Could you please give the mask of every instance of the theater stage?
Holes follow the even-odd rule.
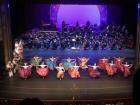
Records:
[[[116,74],[116,75],[112,77],[108,77],[106,73],[101,71],[101,77],[97,79],[93,78],[92,78],[88,75],[88,71],[84,70],[80,70],[81,78],[77,79],[71,79],[69,75],[65,71],[65,76],[63,80],[58,80],[56,77],[56,71],[50,71],[48,76],[44,79],[40,78],[36,73],[35,71],[32,71],[32,76],[26,80],[19,78],[17,73],[13,78],[9,79],[8,77],[8,73],[4,72],[0,77],[0,96],[1,98],[20,99],[31,97],[31,98],[36,97],[40,98],[42,100],[53,100],[51,101],[58,100],[94,100],[111,99],[115,99],[120,98],[118,99],[124,98],[128,99],[131,98],[132,100],[132,78],[133,74],[129,77],[128,78],[124,78],[122,73],[120,72]],[[30,59],[32,56],[36,55],[41,56],[45,58],[47,58],[51,56],[56,56],[60,58],[66,58],[69,56],[73,57],[71,58],[79,57],[83,56],[90,57],[90,59],[89,63],[93,64],[95,62],[100,58],[106,56],[104,57],[109,57],[111,58],[115,56],[117,56],[126,57],[129,62],[135,61],[134,60],[134,56],[135,58],[134,51],[132,50],[128,50],[118,51],[114,50],[114,51],[107,50],[103,51],[99,50],[95,51],[88,51],[90,50],[78,52],[80,51],[63,51],[53,50],[55,51],[44,50],[44,51],[40,49],[40,50],[39,50],[28,49],[24,50],[24,57],[26,61]]]

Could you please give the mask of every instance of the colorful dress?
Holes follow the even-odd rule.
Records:
[[[87,67],[87,63],[89,59],[90,58],[81,57],[83,58],[78,58],[78,60],[79,64],[82,69],[86,69]]]
[[[31,62],[32,66],[36,66],[40,65],[41,61],[42,63],[42,58],[40,57],[36,57],[38,56],[34,57],[31,59]]]
[[[108,75],[110,76],[114,75],[114,72],[115,74],[117,69],[115,63],[114,65],[112,61],[111,63],[107,63],[106,66],[106,70]]]
[[[104,59],[99,59],[99,67],[104,70],[106,70],[106,63],[107,65],[109,60],[106,58],[102,58]]]
[[[57,74],[57,78],[61,79],[60,80],[64,78],[64,71],[65,73],[64,68],[65,67],[60,66],[56,67],[56,68],[58,72]]]
[[[117,69],[117,70],[121,70],[123,73],[123,66],[122,61],[123,63],[123,58],[117,57],[119,58],[114,58],[114,64],[116,65]]]
[[[69,74],[71,78],[79,78],[80,76],[80,74],[78,70],[79,70],[79,66],[72,66],[68,68],[68,74]]]
[[[97,70],[99,66],[98,67],[95,63],[93,66],[89,65],[88,64],[89,75],[92,77],[99,77],[100,76],[100,72],[97,71]]]
[[[124,77],[127,77],[131,74],[130,70],[132,66],[132,64],[126,64],[128,63],[124,64],[123,65]]]
[[[19,71],[19,76],[22,78],[27,79],[31,74],[31,65],[24,65],[26,66],[22,66],[20,67],[18,73]]]
[[[52,70],[54,70],[56,67],[56,63],[57,59],[52,57],[53,58],[46,59],[46,64],[47,64],[49,69]]]
[[[10,78],[13,77],[13,72],[14,66],[12,62],[10,61],[9,61],[6,66],[7,71],[8,69],[8,74]]]
[[[76,63],[76,59],[63,59],[63,63],[65,70],[68,70],[68,68],[75,65]]]
[[[21,39],[18,43],[18,41],[16,42],[15,43],[15,47],[14,52],[15,54],[13,55],[17,54],[20,59],[23,59],[23,43]],[[15,56],[14,55],[14,57],[15,57]]]
[[[48,75],[48,66],[46,65],[38,65],[40,66],[36,66],[36,71],[39,76],[43,77],[44,80],[44,77]]]

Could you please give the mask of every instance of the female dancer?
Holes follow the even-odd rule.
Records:
[[[123,66],[122,61],[123,63],[124,58],[118,57],[114,57],[114,62],[117,68],[117,70],[121,70],[123,73]]]
[[[72,78],[79,78],[80,76],[79,69],[79,65],[78,67],[75,63],[75,65],[68,68],[68,73],[71,77]]]
[[[100,76],[100,72],[99,72],[96,70],[100,67],[96,65],[96,63],[92,66],[93,65],[88,65],[89,73],[90,76],[93,77],[99,77]]]
[[[105,58],[99,59],[99,67],[104,70],[106,70],[106,64],[108,64],[109,59],[108,59],[104,57]]]
[[[64,78],[64,73],[65,71],[62,63],[60,63],[59,66],[56,67],[56,68],[58,72],[57,74],[57,78],[61,80],[62,79]]]
[[[18,60],[15,58],[14,57],[12,61],[13,65],[13,70],[14,68],[13,73],[17,73],[16,72],[19,68]]]
[[[31,68],[32,66],[31,65],[27,65],[27,63],[24,63],[24,66],[21,66],[19,70],[19,74],[21,78],[27,79],[31,74]]]
[[[63,59],[63,62],[65,70],[66,70],[70,69],[68,68],[75,65],[76,63],[76,59],[71,59],[69,56],[68,59]]]
[[[110,76],[114,75],[115,72],[116,74],[116,70],[117,70],[115,65],[112,60],[111,63],[107,63],[106,65],[106,69],[108,76]]]
[[[9,75],[10,78],[13,77],[13,69],[14,67],[12,62],[10,61],[9,60],[6,66],[7,71],[8,69]]]
[[[14,57],[17,56],[20,58],[20,61],[23,57],[23,41],[21,39],[20,41],[16,41],[15,43],[14,56]]]
[[[37,74],[43,78],[44,80],[44,77],[48,75],[48,66],[43,63],[41,65],[37,66],[36,65],[36,70]]]
[[[132,64],[128,64],[127,61],[124,65],[123,63],[123,67],[124,77],[128,77],[131,73],[130,70],[132,66]]]
[[[47,59],[46,58],[46,63],[48,66],[50,70],[54,70],[56,68],[56,64],[57,58],[56,58],[52,56],[51,58]]]
[[[89,59],[89,58],[84,57],[80,58],[78,56],[78,61],[80,66],[82,69],[86,69],[87,67],[87,63]]]
[[[42,59],[41,57],[36,56],[31,59],[31,63],[33,66],[37,66],[41,63]]]

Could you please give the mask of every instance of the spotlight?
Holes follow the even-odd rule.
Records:
[[[138,4],[138,10],[140,8],[140,4]]]
[[[10,4],[8,2],[8,8],[10,8]]]

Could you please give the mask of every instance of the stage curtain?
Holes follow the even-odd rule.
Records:
[[[4,56],[5,62],[6,64],[10,59],[11,61],[12,55],[12,41],[11,32],[10,17],[10,10],[8,6],[8,1],[5,0],[4,2],[0,2],[0,29],[1,27],[0,32],[1,32],[0,35],[1,40],[3,43],[3,48],[5,49],[1,50],[4,52]]]
[[[137,69],[140,68],[140,9],[138,9],[138,14],[137,21],[138,19],[137,24],[137,32],[136,45],[136,67]]]

